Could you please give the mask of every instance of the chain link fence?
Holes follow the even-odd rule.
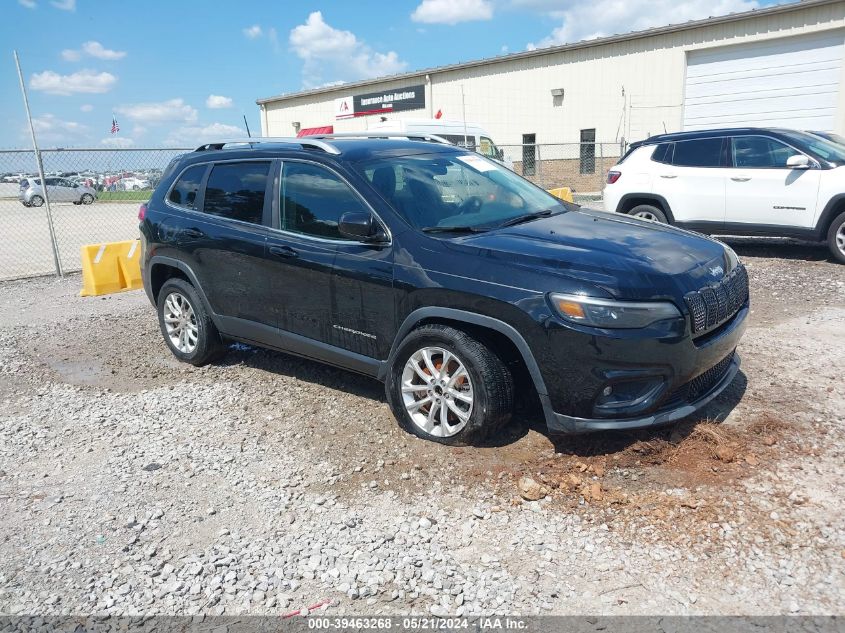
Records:
[[[46,196],[40,182],[35,153],[31,150],[0,150],[0,232],[6,239],[0,253],[0,280],[76,271],[81,268],[80,247],[86,244],[128,240],[138,237],[137,207],[148,198],[169,162],[188,149],[99,149],[41,150],[46,183]],[[518,173],[547,189],[566,186],[573,190],[576,201],[589,202],[600,196],[608,171],[625,151],[619,143],[557,143],[500,146],[505,160]]]
[[[566,143],[503,145],[499,146],[507,163],[513,163],[514,171],[544,188],[570,187],[578,198],[590,200],[600,196],[606,180],[607,173],[624,153],[624,145],[620,143]]]
[[[0,254],[0,280],[76,271],[81,268],[80,247],[86,244],[127,240],[138,237],[137,209],[149,196],[159,181],[165,168],[173,158],[189,150],[169,149],[100,149],[40,150],[47,189],[40,183],[35,152],[31,150],[0,150],[0,232],[5,238]]]

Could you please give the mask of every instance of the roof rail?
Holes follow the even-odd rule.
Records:
[[[424,133],[364,131],[360,132],[349,132],[322,134],[318,134],[306,138],[319,139],[338,139],[351,138],[374,139],[389,139],[394,138],[425,141],[453,145],[451,142],[440,136]]]
[[[252,146],[264,144],[285,144],[298,145],[304,148],[309,147],[323,150],[327,153],[337,155],[341,153],[339,149],[333,145],[323,141],[316,137],[303,137],[299,138],[285,137],[248,137],[250,138],[234,139],[207,143],[197,147],[195,151],[219,150],[231,145],[247,145]]]

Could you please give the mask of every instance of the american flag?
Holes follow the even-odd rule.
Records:
[[[115,117],[113,115],[113,118],[111,130],[111,134],[116,134],[119,130],[120,129]]]

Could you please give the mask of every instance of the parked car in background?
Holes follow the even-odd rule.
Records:
[[[116,181],[117,190],[128,191],[148,189],[152,188],[149,180],[133,177],[125,177]]]
[[[367,131],[374,132],[388,132],[437,135],[455,145],[477,152],[486,157],[496,161],[513,170],[513,161],[505,157],[503,151],[498,148],[487,131],[478,124],[455,120],[431,119],[393,119],[372,124]]]
[[[740,128],[709,130],[659,135],[633,144],[617,165],[608,172],[604,196],[605,209],[666,224],[671,224],[709,234],[732,235],[779,236],[826,242],[835,259],[845,264],[845,146],[807,132],[785,129]]]
[[[96,198],[96,192],[92,187],[88,187],[64,178],[56,177],[46,177],[47,193],[51,202],[70,202],[88,205],[93,203]],[[43,205],[45,200],[43,189],[39,178],[24,178],[20,183],[19,198],[23,205],[29,207],[39,207]]]
[[[515,396],[529,402],[539,399],[550,432],[565,433],[648,427],[687,417],[727,387],[739,369],[738,346],[748,312],[748,278],[734,251],[713,239],[654,223],[578,207],[556,198],[494,161],[453,145],[400,138],[324,138],[209,143],[174,160],[148,202],[139,208],[143,281],[167,347],[181,361],[200,366],[224,354],[230,340],[275,348],[384,380],[387,400],[402,428],[423,438],[450,444],[474,443],[509,420]]]

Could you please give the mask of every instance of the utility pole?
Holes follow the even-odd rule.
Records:
[[[47,184],[45,178],[41,154],[37,144],[36,136],[32,119],[24,80],[17,51],[15,49],[14,57],[24,102],[32,140],[43,196],[46,208],[47,220],[56,273],[59,277],[63,277],[63,272],[61,264],[55,232]]]

